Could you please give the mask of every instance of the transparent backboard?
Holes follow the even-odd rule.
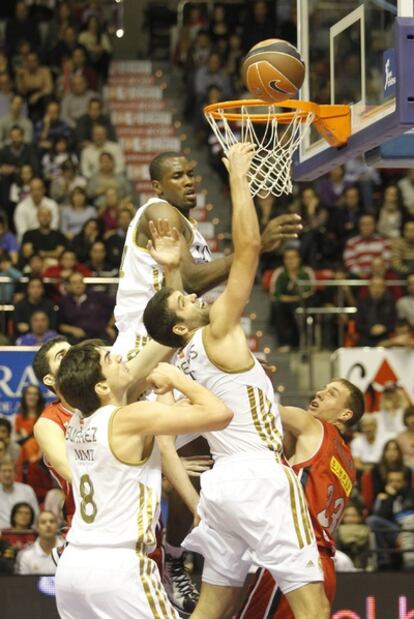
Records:
[[[394,48],[394,26],[397,15],[397,0],[308,0],[298,0],[298,47],[306,64],[306,76],[299,98],[321,103],[346,104],[351,105],[352,136],[396,110],[396,69]],[[303,141],[298,154],[299,162],[303,162],[328,148],[328,144],[312,129]]]

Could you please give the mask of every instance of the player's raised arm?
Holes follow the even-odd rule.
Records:
[[[67,481],[71,482],[71,472],[66,454],[65,441],[65,434],[59,425],[50,419],[40,417],[36,422],[34,426],[34,436],[39,446],[42,453],[45,457],[49,465],[60,475]]]
[[[308,411],[297,407],[285,406],[279,406],[279,409],[281,416],[283,427],[295,436],[317,434],[321,434],[322,430],[321,423]]]
[[[135,402],[141,394],[148,388],[147,377],[150,373],[160,362],[167,361],[173,353],[174,349],[162,345],[152,340],[147,343],[145,347],[126,363],[132,378],[133,382],[127,392],[126,397],[127,402]]]

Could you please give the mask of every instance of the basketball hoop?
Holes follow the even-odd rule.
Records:
[[[350,108],[346,105],[319,105],[310,101],[290,100],[270,104],[258,99],[246,99],[220,102],[208,105],[204,109],[204,114],[221,146],[225,155],[232,145],[238,142],[253,142],[257,148],[249,173],[249,182],[252,195],[264,198],[271,194],[278,196],[292,193],[291,167],[293,155],[311,124],[331,146],[337,147],[346,144],[351,132]],[[289,112],[281,112],[280,107],[294,110]],[[254,125],[263,126],[264,131],[258,131]],[[259,112],[256,108],[266,108],[265,112]]]

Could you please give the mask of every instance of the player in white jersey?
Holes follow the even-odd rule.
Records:
[[[67,453],[71,471],[76,510],[68,537],[69,544],[59,562],[56,575],[57,606],[62,619],[98,618],[129,619],[178,618],[163,589],[155,563],[147,556],[155,544],[154,528],[158,518],[161,492],[160,455],[153,435],[220,429],[229,423],[233,415],[218,398],[168,364],[160,364],[147,379],[157,387],[166,390],[179,389],[188,399],[171,407],[159,402],[139,402],[123,406],[123,396],[131,381],[131,374],[119,355],[113,355],[93,340],[71,347],[62,360],[58,373],[58,388],[67,402],[80,412],[74,413],[66,432]]]
[[[186,295],[180,290],[165,288],[153,297],[144,312],[144,322],[150,336],[159,342],[181,348],[175,363],[196,381],[208,387],[225,402],[234,414],[232,422],[222,431],[205,433],[215,460],[212,470],[202,475],[199,511],[201,522],[184,541],[184,546],[202,553],[205,559],[200,598],[192,617],[196,619],[225,619],[232,615],[233,607],[251,563],[267,568],[286,595],[296,619],[329,619],[329,606],[322,585],[323,578],[313,532],[301,488],[292,470],[281,463],[282,430],[271,384],[263,369],[250,353],[240,320],[252,290],[260,251],[260,237],[257,217],[249,190],[247,175],[255,149],[251,144],[235,144],[224,161],[229,170],[233,209],[232,232],[235,254],[225,290],[211,307],[194,295]],[[180,255],[177,234],[172,230],[166,237],[164,250],[159,243],[152,253],[164,266],[166,281],[177,280]]]

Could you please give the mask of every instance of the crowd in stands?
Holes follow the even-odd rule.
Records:
[[[85,285],[84,277],[117,276],[126,232],[138,202],[125,173],[124,159],[103,96],[111,55],[111,40],[95,4],[63,2],[39,24],[24,2],[16,2],[14,15],[8,17],[0,62],[0,275],[11,279],[0,285],[0,303],[16,306],[2,338],[3,342],[37,346],[61,333],[73,344],[86,337],[102,337],[109,345],[116,337],[113,315],[115,287],[102,284]],[[261,226],[282,212],[299,212],[305,227],[300,240],[286,244],[280,253],[261,263],[263,283],[271,299],[271,323],[280,350],[288,351],[300,347],[300,331],[295,309],[301,306],[357,306],[353,344],[414,347],[414,171],[375,171],[359,161],[351,161],[311,185],[295,185],[292,197],[256,201]],[[344,516],[337,533],[337,547],[349,556],[355,569],[414,567],[414,553],[404,552],[414,541],[414,493],[412,479],[414,467],[414,410],[396,384],[386,387],[376,413],[366,413],[356,433],[349,436],[359,475],[348,509],[337,508],[336,517]],[[38,386],[26,386],[13,426],[8,418],[0,418],[0,573],[55,573],[50,551],[60,543],[59,532],[65,524],[59,506],[59,490],[47,469],[33,435],[33,426],[45,403]],[[250,5],[241,24],[233,20],[239,13],[217,3],[210,22],[199,6],[190,6],[171,61],[181,67],[187,95],[185,114],[192,117],[201,147],[209,149],[211,165],[225,178],[219,146],[202,117],[204,103],[245,95],[240,77],[240,63],[244,53],[259,40],[280,36],[295,43],[296,29],[294,14],[279,22],[266,2],[259,0]],[[338,341],[338,317],[332,316],[324,323],[323,346],[332,349],[345,342]],[[323,287],[323,279],[369,280],[359,287]],[[20,283],[21,276],[28,276],[28,284]]]

